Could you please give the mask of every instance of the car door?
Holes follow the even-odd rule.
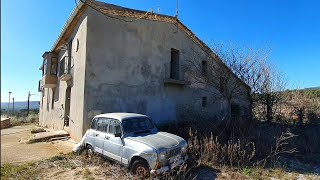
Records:
[[[115,134],[120,133],[121,133],[121,129],[120,122],[119,120],[111,119],[109,119],[109,129],[106,138],[104,146],[104,149],[108,152],[106,152],[111,158],[116,160],[124,164],[128,164],[128,159],[124,158],[122,158],[123,146],[122,140],[121,137],[115,137]]]
[[[97,127],[94,135],[95,139],[94,148],[95,151],[101,154],[104,154],[104,143],[108,128],[108,119],[104,118],[99,118],[97,121]]]
[[[86,139],[85,141],[93,147],[95,147],[95,137],[97,125],[97,122],[98,118],[94,118],[92,121],[90,130],[89,130],[87,134]]]

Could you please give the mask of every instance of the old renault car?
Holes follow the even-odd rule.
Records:
[[[187,142],[181,137],[165,132],[159,132],[151,120],[145,115],[130,113],[109,113],[107,114],[101,114],[94,117],[92,121],[91,127],[87,132],[83,143],[85,146],[88,154],[97,153],[119,162],[124,165],[130,168],[131,172],[140,176],[146,176],[150,173],[154,175],[163,173],[179,166],[183,165],[187,157]]]

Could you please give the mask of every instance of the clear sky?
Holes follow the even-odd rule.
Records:
[[[320,86],[320,1],[315,0],[198,0],[179,0],[179,19],[201,39],[205,41],[209,39],[225,42],[233,42],[242,46],[271,49],[270,60],[282,71],[287,75],[289,83],[288,88],[300,87],[300,88]],[[8,102],[8,91],[12,91],[16,101],[26,101],[28,92],[38,94],[37,90],[38,82],[41,78],[40,66],[42,62],[42,54],[46,51],[50,50],[54,42],[60,33],[64,24],[75,6],[75,0],[2,0],[1,5],[1,102]],[[101,1],[146,11],[152,8],[156,13],[159,7],[161,13],[175,16],[176,0],[103,0]],[[39,96],[33,95],[30,100],[39,100]]]

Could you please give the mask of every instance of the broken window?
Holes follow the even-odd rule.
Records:
[[[179,80],[179,51],[175,49],[171,48],[171,56],[170,71],[170,78],[173,79]]]
[[[207,61],[203,60],[202,59],[202,63],[201,72],[203,76],[206,76],[207,74]]]
[[[203,108],[207,107],[207,97],[202,97],[202,106]]]

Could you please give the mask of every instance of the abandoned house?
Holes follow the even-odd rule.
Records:
[[[175,17],[130,9],[95,1],[86,1],[86,4],[80,2],[67,21],[51,50],[43,54],[42,74],[42,78],[39,82],[39,90],[41,94],[40,103],[39,122],[41,126],[56,129],[66,129],[74,140],[79,140],[90,126],[91,121],[94,116],[101,113],[118,112],[134,112],[148,115],[157,124],[176,122],[188,117],[190,113],[202,114],[208,117],[219,117],[226,113],[229,105],[222,99],[215,98],[213,94],[193,84],[192,79],[183,67],[186,57],[190,57],[190,47],[203,54],[210,52],[209,48]],[[242,96],[232,100],[232,112],[241,115],[249,108],[248,91],[247,86],[243,84],[244,91]],[[200,59],[203,74],[206,74],[206,61]]]

